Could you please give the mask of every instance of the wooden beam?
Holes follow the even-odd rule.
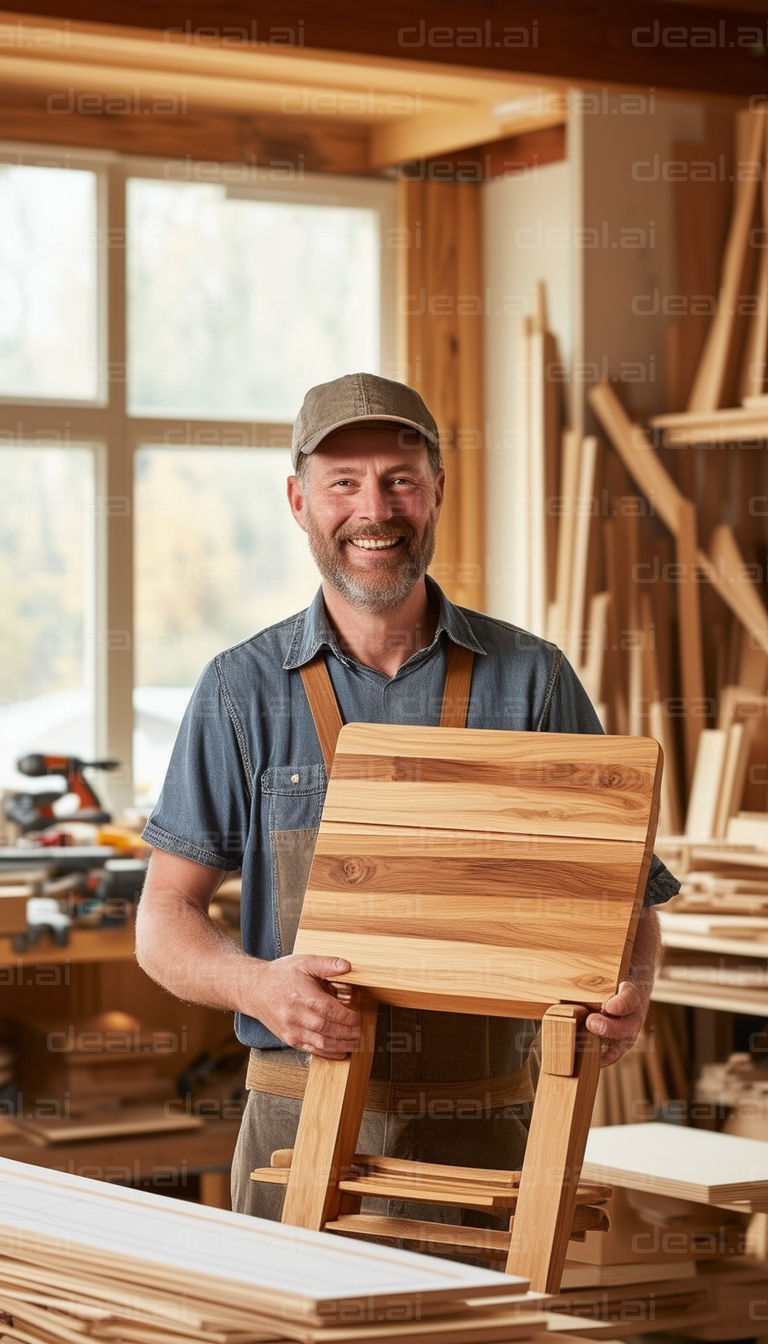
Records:
[[[521,176],[529,169],[566,159],[566,127],[564,123],[505,137],[434,157],[423,158],[402,164],[401,175],[407,180],[424,179],[473,184],[479,184],[499,178]]]
[[[289,167],[298,172],[361,174],[368,169],[368,137],[365,128],[311,119],[290,119],[284,116],[222,114],[206,110],[190,111],[183,115],[169,115],[139,106],[130,111],[95,115],[75,109],[68,116],[57,115],[49,109],[45,92],[4,89],[0,94],[0,122],[6,139],[41,145],[63,145],[182,160],[191,178],[194,174],[193,161],[242,164],[283,172]]]
[[[505,122],[494,119],[492,105],[458,109],[448,114],[439,111],[387,120],[372,129],[371,165],[374,169],[424,156],[434,156],[492,140],[496,131],[507,137],[514,128],[521,133],[561,124],[563,120],[562,96],[557,94],[550,109],[528,114],[521,112]]]
[[[480,19],[468,0],[426,0],[416,15],[407,0],[367,9],[363,18],[354,0],[339,0],[331,7],[322,0],[265,0],[256,16],[246,0],[232,0],[224,12],[208,0],[118,0],[108,9],[112,23],[173,30],[191,43],[202,30],[208,30],[202,41],[213,41],[215,33],[246,34],[261,42],[410,60],[426,63],[520,72],[528,76],[553,76],[561,80],[638,86],[674,89],[729,95],[741,101],[766,87],[765,63],[755,59],[765,27],[749,7],[720,14],[704,4],[683,4],[662,0],[650,11],[644,0],[590,0],[589,6],[574,6],[571,0],[551,0],[544,10],[536,0],[519,0],[512,13],[502,0],[490,0]],[[105,7],[96,0],[17,0],[13,10],[25,15],[45,14],[72,20],[103,21]]]

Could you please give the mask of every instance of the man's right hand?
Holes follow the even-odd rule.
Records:
[[[329,989],[328,982],[352,970],[350,963],[343,959],[306,955],[289,955],[273,961],[258,963],[256,1003],[245,1009],[256,1017],[277,1037],[291,1047],[328,1059],[341,1059],[350,1053],[359,1038],[361,1025],[360,1013],[343,1005]]]

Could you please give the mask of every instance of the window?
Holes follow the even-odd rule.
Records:
[[[97,181],[95,172],[0,164],[0,396],[92,401],[98,394],[97,329]]]
[[[380,367],[379,338],[378,211],[332,204],[315,205],[229,196],[224,186],[162,182],[133,178],[128,181],[129,409],[138,414],[196,415],[211,418],[293,421],[307,387],[361,367],[374,371]]]
[[[0,779],[3,785],[29,789],[30,782],[14,770],[17,758],[30,751],[41,750],[89,757],[93,746],[93,683],[90,658],[94,636],[88,620],[93,608],[93,461],[91,452],[83,448],[52,449],[24,446],[0,449],[0,609]]]
[[[303,536],[291,517],[284,494],[292,420],[309,385],[359,368],[396,376],[394,251],[385,246],[395,226],[395,185],[392,181],[308,176],[275,184],[266,172],[224,166],[206,179],[172,180],[180,164],[0,145],[0,589],[3,672],[0,684],[0,788],[18,786],[12,763],[25,750],[57,750],[117,758],[125,768],[97,781],[108,807],[149,806],[156,798],[182,711],[203,664],[218,651],[307,605],[319,582]]]
[[[305,537],[292,518],[285,497],[285,481],[291,469],[289,452],[285,449],[229,450],[182,450],[146,447],[135,454],[135,715],[134,762],[136,797],[140,805],[157,797],[179,721],[201,669],[217,652],[305,607],[318,587],[318,577]]]

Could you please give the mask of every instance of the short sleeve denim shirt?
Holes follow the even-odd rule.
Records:
[[[552,644],[504,622],[451,603],[431,579],[427,580],[440,607],[433,643],[409,657],[392,678],[363,665],[342,648],[330,624],[320,589],[309,608],[219,654],[203,671],[180,726],[163,789],[143,834],[150,845],[215,869],[242,871],[242,943],[246,953],[267,960],[291,952],[327,785],[321,750],[299,670],[322,648],[344,721],[438,726],[450,641],[475,652],[467,727],[499,730],[599,733],[603,731],[590,700],[563,654]],[[645,895],[646,905],[664,902],[677,893],[680,884],[654,856]],[[235,1024],[241,1042],[266,1049],[283,1045],[259,1021],[240,1013]]]

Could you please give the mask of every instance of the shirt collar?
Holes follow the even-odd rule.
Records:
[[[328,618],[321,588],[319,588],[310,606],[297,616],[290,648],[283,665],[285,670],[298,669],[312,660],[321,648],[326,647],[346,666],[350,666],[352,661],[342,650]],[[424,655],[435,650],[443,633],[453,642],[484,656],[487,652],[478,641],[463,610],[449,601],[435,581],[427,574],[426,581],[431,592],[437,596],[439,603],[439,615],[433,642],[429,649],[423,651]]]

